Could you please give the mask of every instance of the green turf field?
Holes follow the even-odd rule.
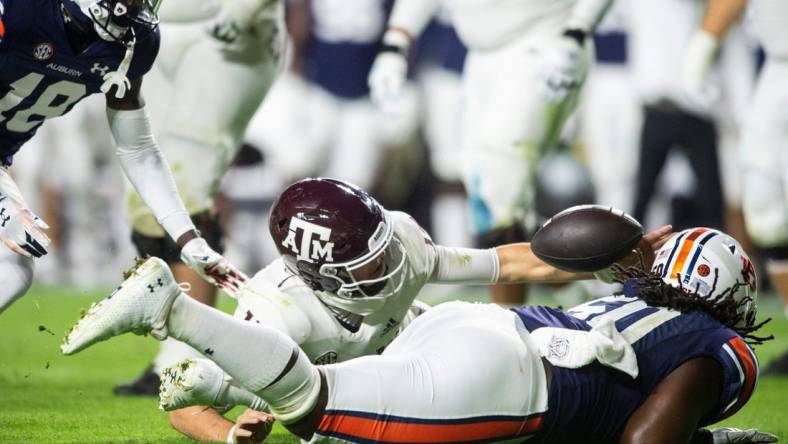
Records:
[[[61,355],[58,348],[64,332],[78,317],[80,310],[104,295],[96,293],[38,289],[30,293],[0,316],[0,443],[182,443],[191,442],[170,428],[163,413],[157,410],[156,400],[152,398],[143,399],[115,398],[110,391],[116,382],[134,377],[149,361],[155,353],[157,343],[152,339],[127,335],[96,346],[76,356],[66,357]],[[735,426],[754,426],[777,434],[784,440],[788,435],[788,378],[762,378],[754,397],[742,411],[724,423]],[[788,324],[778,311],[773,309],[776,319],[767,330],[779,338],[757,349],[762,365],[784,349],[788,349]],[[268,442],[281,443],[297,442],[278,427]]]

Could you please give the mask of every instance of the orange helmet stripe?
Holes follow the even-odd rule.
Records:
[[[698,228],[683,240],[679,253],[668,277],[669,278],[675,278],[677,274],[681,272],[690,253],[697,240],[701,235],[710,230],[707,228]]]

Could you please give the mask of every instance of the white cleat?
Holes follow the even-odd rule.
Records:
[[[218,365],[208,359],[187,359],[164,369],[162,373],[159,394],[160,401],[159,408],[165,411],[172,411],[195,405],[218,407],[225,407],[216,405],[224,393],[226,393],[229,385],[229,379]]]
[[[168,336],[167,319],[174,301],[180,292],[171,271],[165,262],[157,258],[150,258],[135,269],[116,291],[101,301],[92,305],[66,335],[61,351],[67,355],[74,354],[98,342],[129,332],[142,335],[150,334],[157,339],[162,340]]]

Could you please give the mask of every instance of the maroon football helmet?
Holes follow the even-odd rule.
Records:
[[[381,307],[388,296],[397,292],[403,284],[402,270],[406,257],[402,245],[395,237],[390,215],[372,196],[354,185],[338,180],[326,178],[310,178],[294,183],[283,191],[273,206],[269,218],[269,230],[286,266],[315,291],[326,303],[360,315],[368,315]],[[384,262],[380,275],[358,281],[353,272],[380,259]]]

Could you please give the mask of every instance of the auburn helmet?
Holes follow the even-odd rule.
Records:
[[[687,229],[675,235],[656,252],[652,272],[660,275],[663,281],[675,287],[680,287],[713,301],[719,297],[722,292],[736,285],[741,285],[732,295],[736,302],[746,301],[739,305],[738,312],[742,317],[740,324],[747,326],[754,324],[757,307],[756,302],[757,279],[754,266],[748,255],[735,239],[720,231],[714,229],[701,227]]]
[[[362,316],[368,315],[382,307],[387,297],[399,291],[403,283],[402,271],[406,258],[403,246],[395,236],[390,215],[372,196],[354,185],[338,180],[326,178],[310,178],[294,183],[284,190],[272,206],[269,218],[269,231],[287,268],[296,274],[328,304]]]

